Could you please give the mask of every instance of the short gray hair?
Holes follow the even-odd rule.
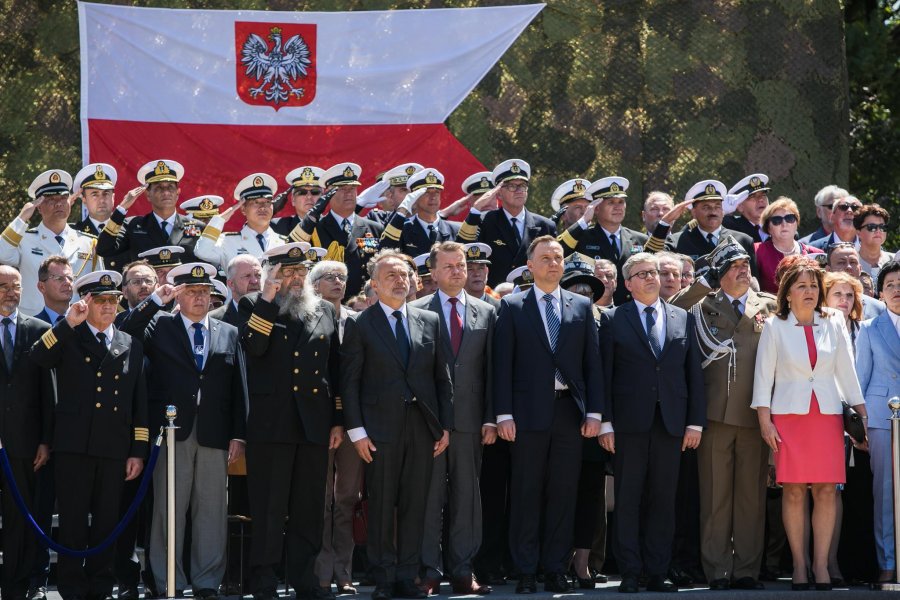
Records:
[[[345,275],[349,274],[346,264],[342,262],[330,260],[325,260],[315,264],[309,273],[306,280],[312,285],[313,285],[323,278],[325,274],[334,271],[338,271]]]
[[[659,268],[659,261],[656,254],[645,252],[639,252],[629,257],[622,268],[624,278],[629,279],[634,266],[641,263],[652,263],[658,271]]]
[[[828,185],[817,192],[814,199],[815,206],[819,207],[828,204],[833,204],[835,200],[849,196],[849,192],[845,189],[839,187],[835,185]]]
[[[618,267],[613,261],[601,258],[596,260],[596,266],[602,269],[607,270],[612,270],[616,275],[618,272]]]
[[[683,260],[681,255],[676,253],[666,251],[662,251],[655,254],[656,257],[659,264],[664,263],[676,263],[680,271],[683,267]]]
[[[674,205],[673,197],[669,194],[661,191],[651,191],[646,198],[643,206],[643,210],[647,210],[648,205],[655,200],[664,200],[669,203]]]
[[[257,257],[248,253],[243,254],[239,254],[230,259],[226,267],[226,276],[228,280],[232,280],[239,264],[246,264],[259,267],[261,268],[261,264]]]

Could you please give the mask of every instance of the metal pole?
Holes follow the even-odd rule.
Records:
[[[895,557],[900,557],[900,397],[894,396],[887,402],[892,414],[889,418],[891,422],[891,441],[892,463],[894,532],[895,550]],[[884,591],[900,591],[900,570],[895,570],[895,583],[882,583],[879,588]]]
[[[176,530],[175,481],[175,431],[177,427],[173,424],[178,414],[175,405],[167,405],[166,410],[166,418],[169,424],[166,428],[167,458],[167,564],[166,587],[166,597],[170,599],[175,598],[176,594],[175,567],[176,563],[175,556]]]

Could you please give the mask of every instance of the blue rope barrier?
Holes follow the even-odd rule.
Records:
[[[83,550],[76,550],[60,545],[47,535],[36,522],[27,507],[14,479],[6,448],[0,446],[0,463],[16,504],[26,521],[36,533],[42,544],[59,553],[75,557],[84,558],[94,555],[106,549],[116,540],[133,517],[142,501],[150,484],[151,476],[156,464],[162,439],[161,433],[153,447],[136,495],[126,513],[110,534],[97,546]]]

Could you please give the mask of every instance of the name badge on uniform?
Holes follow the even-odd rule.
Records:
[[[358,238],[356,239],[356,243],[359,250],[366,254],[375,254],[379,248],[379,240],[375,238],[371,232],[367,232],[364,237]]]
[[[644,246],[640,244],[634,244],[631,249],[631,254],[636,254],[642,252],[644,248]]]
[[[241,254],[247,254],[248,252],[249,251],[245,248],[242,247],[237,249],[236,254],[240,255]]]
[[[41,249],[37,248],[31,248],[31,253],[35,255],[42,256],[44,255],[43,251]]]

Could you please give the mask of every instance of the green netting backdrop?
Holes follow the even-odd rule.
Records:
[[[534,209],[549,215],[549,195],[560,182],[578,176],[594,179],[611,174],[623,175],[632,182],[628,223],[637,225],[640,200],[654,188],[680,196],[698,179],[717,178],[730,185],[749,172],[769,173],[775,194],[794,197],[805,214],[804,230],[813,227],[812,196],[826,183],[848,184],[848,101],[842,6],[835,0],[552,0],[448,121],[449,128],[486,166],[513,155],[530,161],[534,172],[531,200]],[[60,167],[74,173],[80,166],[78,22],[75,2],[59,0],[0,0],[0,21],[5,25],[0,47],[0,179],[0,221],[7,223],[26,199],[24,191],[34,175],[47,168]],[[361,10],[473,6],[514,2],[348,0],[184,1],[115,3],[148,6],[290,10]]]

